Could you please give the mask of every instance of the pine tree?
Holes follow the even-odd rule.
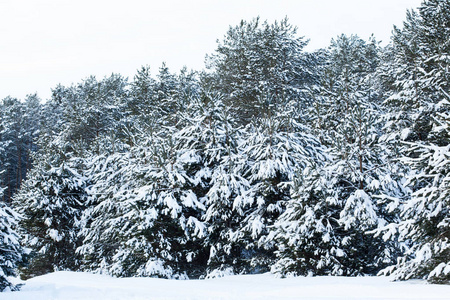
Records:
[[[160,68],[157,77],[156,91],[157,93],[156,97],[158,105],[157,108],[161,115],[161,119],[160,121],[161,125],[175,127],[179,129],[182,125],[180,115],[187,107],[191,94],[196,92],[197,88],[197,80],[195,72],[188,72],[185,68],[181,70],[179,75],[170,73],[168,68],[164,63]]]
[[[16,270],[24,255],[24,251],[19,242],[19,237],[16,231],[19,215],[13,210],[2,202],[0,202],[0,292],[4,291],[8,289],[13,290],[17,288],[9,281],[8,277],[16,275]],[[0,189],[0,196],[3,192],[3,189]]]
[[[417,11],[409,11],[403,29],[396,29],[393,38],[392,76],[395,80],[392,94],[386,101],[390,112],[389,116],[395,126],[390,127],[389,135],[398,137],[400,144],[396,145],[402,156],[402,162],[410,169],[406,184],[412,191],[410,198],[398,204],[402,220],[398,225],[392,224],[398,231],[400,239],[411,246],[397,265],[385,271],[393,272],[397,279],[424,278],[432,282],[448,283],[450,276],[449,253],[448,183],[449,117],[449,87],[450,62],[449,58],[450,48],[448,37],[450,33],[450,2],[446,0],[426,0]]]
[[[127,96],[126,82],[121,76],[113,75],[98,83],[93,76],[77,86],[67,87],[59,86],[54,89],[52,99],[45,104],[46,114],[44,118],[39,139],[35,144],[39,147],[39,152],[35,156],[33,167],[24,185],[15,197],[14,205],[25,217],[21,222],[24,244],[33,250],[29,266],[24,270],[25,276],[33,276],[59,269],[77,270],[80,266],[80,261],[75,251],[81,242],[78,236],[79,226],[78,220],[86,207],[88,179],[84,175],[84,166],[87,157],[102,152],[108,153],[123,150],[127,146],[125,142],[128,138],[124,129],[124,116],[119,110]]]
[[[199,159],[198,166],[199,170],[197,178],[201,183],[203,189],[197,190],[198,197],[204,199],[207,210],[202,215],[207,231],[203,239],[203,246],[209,253],[207,272],[206,276],[211,277],[222,276],[223,274],[238,273],[245,270],[241,260],[242,252],[245,248],[243,241],[236,241],[233,237],[243,219],[242,215],[233,211],[233,204],[236,199],[244,197],[249,187],[249,182],[243,177],[242,168],[245,164],[243,157],[239,155],[238,150],[240,131],[231,115],[230,109],[223,104],[223,96],[219,93],[210,90],[206,83],[195,96],[191,98],[188,109],[189,115],[186,120],[188,125],[180,131],[180,136],[185,148],[194,150]]]
[[[83,244],[77,251],[85,258],[85,269],[108,273],[118,276],[154,276],[170,278],[178,278],[188,276],[199,276],[194,263],[198,258],[196,253],[199,249],[194,237],[201,236],[205,233],[198,211],[204,209],[202,202],[195,195],[195,181],[189,177],[186,168],[195,161],[195,156],[175,150],[169,141],[159,140],[149,147],[138,146],[130,153],[116,154],[93,161],[91,165],[94,170],[91,176],[94,183],[90,189],[89,209],[85,211],[82,220],[85,227],[82,232]]]
[[[151,77],[149,66],[143,66],[136,74],[130,88],[130,97],[126,104],[126,110],[129,111],[129,123],[133,131],[137,131],[135,137],[142,136],[139,132],[148,132],[150,135],[155,132],[160,124],[159,124],[162,117],[161,104],[158,98],[157,80]],[[133,145],[139,142],[133,138],[131,143]]]
[[[80,160],[76,158],[69,158],[63,159],[53,152],[36,157],[34,168],[30,171],[27,179],[14,197],[13,205],[23,217],[20,222],[23,245],[32,250],[29,266],[23,272],[23,277],[31,277],[58,270],[77,270],[79,262],[74,252],[79,243],[76,221],[80,216],[84,206],[86,181],[80,172],[82,168]]]
[[[24,276],[34,276],[60,269],[76,270],[80,267],[81,261],[75,250],[80,246],[81,240],[79,236],[80,224],[79,220],[87,206],[87,187],[91,184],[86,174],[85,166],[89,161],[88,157],[125,150],[129,145],[129,137],[126,128],[126,112],[120,111],[127,98],[126,82],[121,76],[113,75],[99,82],[92,76],[77,86],[68,87],[58,86],[53,92],[53,97],[45,106],[48,112],[44,119],[40,137],[36,144],[39,146],[39,152],[35,154],[33,168],[23,186],[14,198],[14,206],[25,216],[21,223],[24,244],[33,250],[30,264],[24,272]]]
[[[26,177],[27,172],[31,167],[31,155],[36,149],[35,141],[39,133],[40,122],[41,116],[39,98],[35,95],[28,95],[24,102],[22,102],[14,98],[8,97],[4,99],[1,104],[0,137],[0,144],[2,149],[0,152],[0,161],[4,171],[0,178],[0,187],[7,188],[3,194],[3,202],[10,203],[12,197],[21,184],[22,180]]]
[[[324,154],[322,161],[312,162],[310,166],[297,174],[292,187],[291,198],[286,205],[286,209],[275,223],[274,238],[278,243],[277,260],[271,267],[271,271],[282,276],[301,275],[344,275],[345,267],[341,259],[345,255],[341,245],[345,243],[339,233],[339,213],[341,206],[332,195],[334,186],[331,174],[327,173],[324,166],[331,158]]]
[[[246,245],[241,259],[246,263],[247,272],[260,272],[268,269],[275,259],[273,252],[277,246],[277,242],[273,238],[271,229],[280,216],[284,212],[286,203],[291,199],[291,188],[296,174],[308,166],[311,160],[320,159],[319,142],[311,135],[307,133],[309,128],[296,122],[295,112],[288,107],[278,107],[274,104],[278,102],[269,93],[260,98],[260,106],[264,108],[263,113],[260,117],[246,127],[243,137],[243,142],[239,147],[246,162],[242,172],[250,185],[246,196],[235,200],[233,207],[236,212],[245,217],[233,238]]]
[[[180,110],[191,93],[184,93],[179,84],[185,82],[181,77],[179,81],[165,69],[159,78],[160,86],[155,88],[160,101],[155,108],[161,112],[165,109],[171,110],[161,114],[161,118],[148,130],[142,132],[138,143],[125,152],[99,156],[90,163],[88,174],[93,183],[89,190],[89,207],[83,215],[82,223],[85,227],[81,234],[84,241],[78,251],[84,258],[85,269],[109,273],[118,276],[154,276],[170,278],[198,277],[203,273],[206,264],[200,239],[207,233],[200,216],[205,209],[202,197],[203,191],[200,157],[189,143],[190,136],[186,136],[184,131],[180,131],[175,128],[182,120],[184,112]],[[193,78],[185,81],[192,82]]]
[[[104,151],[118,151],[121,149],[116,149],[115,142],[119,139],[131,139],[128,135],[124,114],[128,113],[125,108],[125,104],[128,99],[128,88],[127,80],[116,73],[99,81],[92,76],[78,84],[70,87],[58,86],[53,91],[53,96],[48,106],[55,106],[54,111],[59,119],[60,128],[53,128],[55,134],[59,135],[60,142],[65,143],[66,151],[75,153],[82,156],[85,151],[92,151],[96,154],[100,154]]]
[[[233,108],[233,114],[241,124],[247,124],[254,116],[258,116],[263,108],[258,107],[258,98],[267,93],[271,94],[278,101],[277,105],[283,105],[292,98],[305,98],[303,89],[313,78],[309,57],[301,51],[307,43],[303,37],[297,37],[297,29],[288,22],[287,18],[272,24],[265,22],[261,23],[260,19],[256,18],[250,22],[242,21],[238,26],[230,27],[222,42],[219,43],[216,53],[207,58],[207,66],[212,72],[210,80],[215,87],[225,95],[225,104]]]
[[[387,155],[380,141],[380,131],[378,105],[380,101],[374,82],[373,75],[378,63],[377,48],[376,42],[372,40],[367,43],[355,36],[348,37],[343,35],[332,41],[328,53],[322,53],[327,59],[321,69],[320,93],[315,95],[316,105],[312,119],[316,134],[328,148],[328,154],[323,161],[314,161],[305,171],[299,172],[296,182],[292,189],[293,199],[288,201],[287,208],[277,223],[276,238],[280,240],[279,259],[273,270],[282,274],[321,275],[325,274],[342,275],[372,274],[391,262],[397,251],[394,244],[385,244],[380,237],[368,234],[368,232],[383,226],[393,217],[383,203],[379,203],[378,198],[397,196],[399,184],[391,175],[391,166],[386,159]]]

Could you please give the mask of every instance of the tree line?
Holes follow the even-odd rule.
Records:
[[[396,279],[424,278],[432,282],[449,283],[450,273],[450,187],[449,114],[450,92],[450,0],[425,0],[417,11],[408,11],[403,27],[394,29],[391,44],[382,48],[374,36],[366,40],[354,35],[341,35],[332,40],[329,47],[309,53],[304,51],[307,41],[287,19],[269,23],[258,18],[230,27],[214,53],[206,57],[206,69],[200,72],[184,69],[174,74],[163,64],[153,77],[148,66],[142,66],[131,81],[116,73],[101,80],[91,77],[71,86],[59,85],[52,90],[52,97],[42,104],[36,94],[22,101],[9,97],[0,102],[0,271],[0,289],[15,288],[6,278],[18,272],[27,278],[58,270],[94,271],[119,276],[154,276],[166,278],[202,278],[222,276],[226,274],[272,272],[281,276],[393,274]]]

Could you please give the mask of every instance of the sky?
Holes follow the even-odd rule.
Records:
[[[150,65],[153,75],[157,74],[159,68],[164,61],[173,73],[185,66],[189,69],[200,70],[204,68],[205,55],[213,53],[217,45],[217,40],[222,40],[229,27],[237,25],[242,20],[251,20],[257,16],[270,22],[288,17],[291,24],[297,26],[299,36],[304,36],[311,41],[305,50],[310,51],[328,46],[331,39],[341,34],[356,34],[365,40],[372,34],[385,45],[389,42],[393,25],[401,27],[406,15],[406,10],[420,6],[422,0],[163,0],[156,1],[148,0],[0,0],[0,99],[10,96],[23,99],[29,94],[37,93],[42,100],[48,99],[57,84],[70,85],[93,75],[100,79],[113,73],[120,73],[131,81],[137,69],[144,65]]]

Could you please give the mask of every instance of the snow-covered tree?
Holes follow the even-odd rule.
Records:
[[[78,221],[85,207],[87,179],[84,175],[85,158],[95,154],[123,151],[129,138],[123,121],[126,117],[126,111],[121,111],[127,98],[127,83],[123,77],[114,74],[99,82],[92,76],[79,84],[70,87],[58,86],[53,90],[52,98],[44,106],[46,110],[44,116],[39,138],[34,144],[38,146],[39,152],[34,155],[33,167],[21,189],[14,197],[14,205],[24,217],[20,223],[22,229],[24,245],[32,249],[30,264],[24,272],[26,276],[33,276],[59,269],[68,269],[75,270],[79,268],[80,262],[75,252],[80,242],[78,235]]]
[[[241,258],[246,264],[246,272],[259,272],[267,269],[275,259],[274,252],[277,243],[271,234],[271,229],[284,210],[286,202],[291,199],[291,188],[296,174],[310,165],[310,160],[321,159],[319,142],[311,135],[307,133],[309,129],[305,126],[298,123],[291,106],[277,106],[272,94],[264,94],[259,99],[262,114],[246,127],[242,137],[243,141],[239,146],[239,150],[245,164],[242,171],[250,186],[244,197],[235,198],[232,209],[244,217],[232,239],[246,245]]]
[[[155,88],[164,103],[172,103],[171,107],[175,110],[162,115],[156,126],[141,133],[140,142],[132,147],[127,152],[99,156],[90,162],[87,175],[93,183],[89,190],[88,208],[84,212],[81,224],[85,227],[81,233],[83,244],[77,251],[84,257],[84,269],[110,273],[119,276],[154,276],[170,278],[197,277],[203,274],[206,260],[201,240],[207,233],[201,217],[205,208],[202,197],[204,187],[200,156],[196,152],[195,145],[191,145],[189,141],[195,134],[189,130],[177,130],[173,125],[179,124],[184,113],[175,102],[179,100],[184,102],[188,96],[175,89],[178,85],[166,91],[161,87]],[[167,79],[160,78],[160,84],[165,86]],[[156,109],[164,109],[163,103],[158,103]],[[162,70],[164,74],[175,80],[167,71]]]
[[[125,103],[128,99],[128,88],[127,80],[118,74],[114,74],[99,81],[93,76],[89,77],[78,84],[67,87],[60,85],[53,90],[53,95],[48,106],[53,107],[60,121],[59,128],[53,128],[53,134],[59,135],[61,142],[65,144],[65,151],[73,152],[81,157],[87,151],[93,151],[95,155],[107,151],[119,151],[115,144],[118,139],[123,140],[130,140],[128,129],[124,123],[127,119],[125,117],[128,112],[125,108]]]
[[[349,275],[372,274],[393,263],[403,250],[397,264],[386,269],[398,279],[425,278],[432,282],[448,283],[450,276],[449,194],[450,4],[450,0],[425,0],[417,12],[410,11],[402,29],[394,28],[393,43],[382,51],[373,36],[367,42],[355,36],[342,35],[333,40],[330,47],[311,54],[302,52],[307,42],[286,19],[272,24],[255,19],[230,28],[214,53],[207,58],[208,70],[201,74],[185,69],[172,74],[164,63],[152,79],[149,67],[140,68],[130,85],[123,76],[114,74],[101,80],[90,77],[75,85],[55,87],[51,100],[41,106],[36,95],[28,96],[25,102],[9,97],[0,102],[0,195],[5,203],[11,200],[21,217],[0,201],[0,274],[0,289],[12,287],[5,277],[12,274],[22,254],[15,231],[19,221],[21,242],[32,251],[23,275],[32,276],[59,269],[84,270],[123,276],[150,276],[170,278],[211,277],[232,273],[272,271],[281,275]]]
[[[432,282],[448,283],[450,279],[449,212],[449,105],[450,46],[448,37],[450,33],[450,0],[425,0],[418,11],[409,11],[403,29],[396,29],[393,38],[391,70],[394,79],[392,95],[385,101],[389,109],[390,126],[388,132],[391,139],[397,138],[397,146],[402,156],[402,161],[410,170],[406,184],[412,191],[410,198],[397,204],[402,220],[396,227],[400,239],[412,246],[396,266],[385,271],[393,272],[397,279],[425,278]]]
[[[99,271],[106,270],[111,265],[111,261],[121,241],[117,235],[118,228],[114,224],[118,217],[122,215],[123,211],[116,204],[116,195],[119,190],[126,192],[129,187],[129,183],[124,180],[124,169],[128,170],[132,172],[134,168],[126,169],[126,167],[134,165],[128,154],[119,152],[111,155],[104,154],[92,157],[86,161],[86,177],[90,178],[91,184],[87,188],[86,209],[83,211],[78,223],[80,230],[78,234],[82,242],[76,250],[78,254],[82,257],[82,269]]]
[[[242,241],[236,241],[233,236],[243,218],[241,214],[233,211],[234,200],[245,196],[249,186],[248,180],[244,178],[242,171],[245,164],[244,156],[240,156],[238,149],[240,141],[241,128],[237,126],[230,112],[230,108],[225,106],[223,102],[223,94],[212,91],[205,85],[195,97],[191,98],[186,119],[187,126],[180,130],[180,140],[184,148],[193,150],[199,158],[198,166],[200,175],[197,180],[202,183],[203,189],[198,196],[205,200],[206,211],[202,215],[207,231],[203,240],[203,246],[209,253],[207,264],[207,277],[221,276],[225,273],[238,273],[243,271],[243,266],[240,259],[245,245]]]
[[[316,96],[315,113],[312,117],[316,134],[328,148],[324,161],[316,160],[304,171],[298,173],[298,177],[285,213],[278,220],[275,233],[281,244],[278,254],[280,258],[274,267],[274,271],[284,274],[317,274],[350,275],[373,273],[390,263],[396,254],[396,248],[389,244],[385,244],[381,238],[368,234],[370,230],[386,225],[387,221],[393,218],[382,203],[378,203],[378,197],[393,197],[398,195],[399,183],[390,175],[394,170],[386,159],[387,155],[379,140],[380,132],[378,103],[379,101],[372,75],[378,63],[376,42],[372,40],[367,43],[355,36],[342,35],[333,41],[328,51],[326,63],[321,69],[320,93]]]
[[[75,254],[75,250],[79,243],[77,235],[76,221],[80,216],[84,206],[85,196],[86,179],[81,172],[83,168],[83,161],[69,153],[64,153],[57,138],[53,142],[41,147],[40,151],[34,155],[35,162],[21,188],[14,197],[13,205],[23,217],[20,222],[23,245],[32,250],[29,266],[24,271],[24,276],[34,276],[57,270],[65,269],[76,270],[79,262]]]
[[[247,124],[254,116],[258,117],[261,111],[257,101],[264,93],[269,93],[278,101],[277,105],[283,105],[292,98],[301,98],[305,84],[311,81],[313,76],[308,55],[302,52],[307,43],[306,39],[297,36],[297,29],[288,22],[287,18],[269,25],[268,21],[262,22],[257,18],[249,22],[243,21],[237,26],[230,27],[222,42],[218,42],[218,47],[215,53],[208,57],[207,62],[208,69],[212,70],[211,81],[215,87],[225,95],[224,101],[227,106],[231,106],[233,114],[240,123]]]
[[[190,72],[185,68],[182,69],[178,75],[171,73],[166,65],[164,63],[160,68],[157,76],[156,91],[156,101],[157,105],[156,108],[160,113],[160,118],[159,123],[162,125],[175,127],[179,129],[183,126],[182,122],[183,120],[180,114],[186,110],[188,106],[188,102],[191,97],[195,95],[198,89],[198,80],[196,72]]]
[[[19,242],[19,236],[16,231],[17,229],[17,223],[19,219],[19,215],[12,209],[2,202],[0,202],[0,292],[7,290],[14,290],[17,288],[9,281],[8,277],[16,275],[16,270],[22,259],[24,252]],[[0,196],[4,190],[0,188]]]
[[[335,136],[332,140],[331,149],[334,163],[329,166],[333,175],[338,178],[336,185],[336,199],[340,199],[342,206],[339,220],[348,237],[346,266],[356,272],[374,273],[382,267],[392,262],[395,258],[397,250],[395,244],[385,243],[377,236],[368,235],[367,231],[384,226],[395,217],[383,201],[384,198],[399,199],[404,195],[401,185],[401,178],[396,174],[398,166],[389,160],[390,154],[381,139],[381,125],[380,92],[377,88],[377,81],[374,75],[379,62],[379,49],[373,38],[367,43],[354,36],[348,38],[341,36],[332,47],[332,60],[339,62],[335,75],[336,85],[330,90],[335,92],[337,97],[330,96],[340,108],[341,120],[336,126]],[[335,119],[338,115],[334,113]]]
[[[3,194],[3,200],[9,203],[13,195],[19,187],[27,172],[31,167],[31,155],[36,149],[35,140],[39,133],[41,110],[39,99],[36,95],[28,95],[24,102],[14,98],[8,97],[2,100],[0,107],[0,158],[1,168],[4,172],[0,176],[0,187],[7,188]]]
[[[156,93],[155,88],[156,84],[156,80],[151,77],[150,70],[150,66],[143,66],[137,72],[131,85],[130,99],[127,102],[128,109],[131,113],[133,115],[139,116],[139,118],[142,118],[141,122],[146,123],[146,122],[150,123],[153,118],[160,116],[160,112],[155,109],[159,103],[156,103]]]
[[[347,243],[339,234],[339,213],[341,206],[332,195],[334,191],[333,176],[325,171],[324,164],[331,159],[324,154],[323,161],[312,162],[310,166],[303,170],[299,170],[295,177],[290,200],[286,203],[286,209],[276,222],[272,234],[278,243],[277,260],[271,267],[272,272],[283,276],[300,275],[344,275],[345,266],[341,260],[345,254],[341,247]]]
[[[188,152],[179,151],[163,140],[159,141],[151,146],[134,148],[130,153],[117,154],[97,159],[91,163],[93,184],[89,189],[90,199],[88,203],[90,207],[84,213],[82,223],[85,227],[82,232],[83,244],[78,250],[85,260],[85,269],[112,274],[118,276],[154,276],[170,278],[189,276],[199,276],[195,268],[195,263],[198,258],[199,247],[195,236],[202,237],[205,231],[200,219],[199,211],[204,210],[204,205],[195,195],[196,184],[185,169],[196,161],[196,156]]]

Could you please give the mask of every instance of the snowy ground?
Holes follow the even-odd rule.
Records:
[[[28,280],[20,292],[12,292],[0,293],[0,300],[50,300],[93,299],[98,300],[179,299],[201,300],[212,299],[217,300],[240,299],[268,299],[272,300],[281,299],[346,299],[371,300],[378,299],[389,300],[406,299],[410,300],[415,299],[431,300],[436,299],[450,299],[450,286],[436,285],[427,284],[421,281],[399,282],[390,282],[388,278],[382,277],[360,277],[356,278],[334,277],[318,277],[278,279],[269,274],[255,275],[231,276],[217,279],[181,281],[146,278],[125,278],[119,279],[106,276],[83,273],[63,272],[58,272]]]

